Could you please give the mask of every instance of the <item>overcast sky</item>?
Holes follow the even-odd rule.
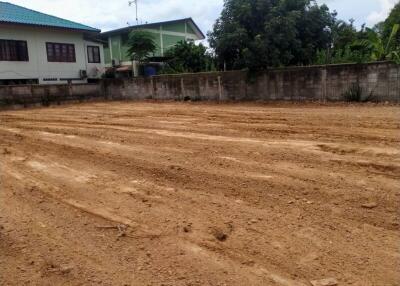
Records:
[[[135,25],[135,7],[128,7],[128,0],[16,0],[8,0],[9,2],[23,6],[46,13],[82,23],[101,29],[104,31],[123,27],[128,24]],[[139,18],[142,23],[170,20],[187,17],[192,17],[205,33],[212,28],[213,23],[220,13],[223,5],[223,0],[139,0]],[[351,18],[355,19],[358,26],[366,23],[369,27],[386,18],[390,10],[398,0],[317,0],[318,3],[327,3],[331,10],[336,10],[340,19],[347,20]]]

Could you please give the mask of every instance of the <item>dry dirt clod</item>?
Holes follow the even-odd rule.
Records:
[[[377,207],[378,205],[378,204],[374,202],[370,202],[370,203],[363,204],[362,207],[368,209],[372,209]]]
[[[118,233],[117,237],[123,237],[127,236],[127,234],[128,226],[121,224],[113,226],[114,225],[106,226],[95,226],[96,228],[101,229],[115,229],[119,232]]]
[[[334,278],[324,278],[326,279],[314,280],[310,281],[313,286],[334,286],[338,285],[338,281]]]
[[[126,225],[121,224],[117,226],[118,232],[118,237],[124,237],[128,234],[126,233],[128,228]]]
[[[67,274],[71,272],[74,268],[73,266],[65,266],[60,268],[60,273],[63,274]]]
[[[186,233],[190,233],[191,231],[191,227],[192,226],[188,225],[183,227],[183,231]]]
[[[11,154],[11,150],[10,152],[7,148],[4,148],[3,151],[3,155],[10,155]]]
[[[224,242],[228,237],[229,236],[222,231],[217,229],[215,230],[214,230],[213,234],[215,238],[219,241]]]

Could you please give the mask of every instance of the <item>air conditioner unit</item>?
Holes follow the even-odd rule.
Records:
[[[87,77],[87,71],[85,70],[80,70],[80,78],[82,79],[86,79]]]

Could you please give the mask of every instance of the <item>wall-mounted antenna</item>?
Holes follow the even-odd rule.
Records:
[[[131,4],[135,4],[136,10],[136,21],[137,25],[139,25],[138,14],[138,0],[134,0],[132,1],[128,1],[128,5],[131,6],[133,5]]]

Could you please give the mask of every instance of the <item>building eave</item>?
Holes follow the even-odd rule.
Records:
[[[42,28],[53,29],[70,31],[86,33],[100,34],[101,32],[101,30],[97,29],[88,29],[72,28],[59,26],[53,25],[48,25],[32,24],[22,23],[10,21],[0,21],[0,25],[4,24],[5,25],[9,25],[22,26],[29,27]]]

